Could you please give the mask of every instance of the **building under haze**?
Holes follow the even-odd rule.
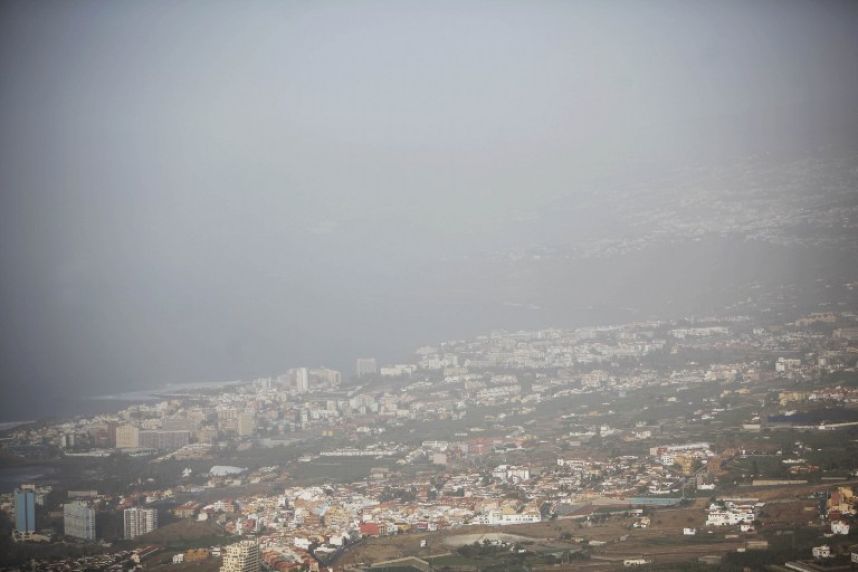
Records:
[[[355,373],[358,378],[370,375],[375,375],[378,371],[376,360],[375,358],[357,358],[355,368]]]
[[[254,413],[250,412],[242,412],[238,414],[237,425],[237,432],[240,437],[253,436],[256,431],[256,417]]]
[[[239,415],[239,410],[233,407],[219,407],[217,411],[217,425],[219,430],[223,432],[229,433],[238,432]]]
[[[135,507],[124,510],[124,537],[127,539],[132,539],[136,537],[152,531],[158,528],[158,514],[156,509],[151,509]]]
[[[223,563],[219,572],[259,572],[260,568],[260,553],[258,545],[254,540],[245,540],[228,546],[224,549]]]
[[[116,448],[122,449],[129,448],[131,449],[139,447],[139,429],[132,425],[122,425],[115,428],[115,440]]]
[[[173,430],[144,430],[139,432],[139,446],[142,448],[161,450],[178,449],[186,445],[190,442],[190,431],[182,430],[175,431]]]
[[[300,392],[305,392],[309,391],[309,373],[307,368],[301,367],[296,370],[296,390]]]
[[[96,536],[95,529],[95,510],[86,503],[81,501],[74,501],[63,506],[64,522],[64,535],[84,540],[95,540]]]
[[[31,490],[19,490],[15,490],[15,529],[17,533],[24,535],[28,535],[36,532],[36,519],[35,515],[36,493]]]
[[[341,373],[338,370],[322,367],[321,368],[311,369],[310,374],[311,378],[316,380],[322,384],[334,386],[340,386],[342,379]]]

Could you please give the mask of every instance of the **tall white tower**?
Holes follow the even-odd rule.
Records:
[[[309,373],[307,368],[301,367],[296,370],[296,387],[297,391],[301,392],[305,392],[309,391]]]

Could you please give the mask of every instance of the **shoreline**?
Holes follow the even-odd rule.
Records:
[[[0,420],[0,435],[21,427],[48,421],[54,422],[101,415],[109,415],[131,406],[135,405],[183,396],[193,392],[221,388],[249,382],[242,380],[230,380],[231,381],[195,382],[168,384],[149,389],[140,389],[114,394],[90,396],[84,396],[79,398],[58,400],[56,406],[49,408],[59,411],[65,411],[55,414],[46,414],[26,420]]]

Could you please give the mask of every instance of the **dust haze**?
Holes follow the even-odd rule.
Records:
[[[504,329],[597,325],[715,313],[748,305],[817,310],[831,299],[855,308],[843,285],[855,280],[858,200],[858,6],[851,2],[238,2],[12,2],[0,6],[0,413],[4,421],[67,413],[76,399],[179,382],[246,379],[312,363],[349,371],[359,355],[401,360],[422,344]],[[757,294],[775,290],[780,297],[761,301]]]

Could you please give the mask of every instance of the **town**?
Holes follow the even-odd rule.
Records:
[[[834,569],[858,560],[854,523],[858,499],[858,315],[823,311],[782,323],[764,323],[742,315],[559,330],[500,332],[418,348],[410,362],[387,364],[359,358],[348,381],[334,369],[299,367],[280,375],[201,389],[178,389],[111,414],[22,425],[6,430],[0,451],[7,462],[37,473],[0,498],[9,525],[4,570],[18,570],[28,560],[47,570],[124,570],[145,565],[146,569],[246,571],[266,570],[475,569],[488,566],[599,569],[696,564],[725,568],[763,562],[793,570]]]
[[[858,572],[858,1],[519,0],[515,1],[3,0],[0,8],[0,572]]]

